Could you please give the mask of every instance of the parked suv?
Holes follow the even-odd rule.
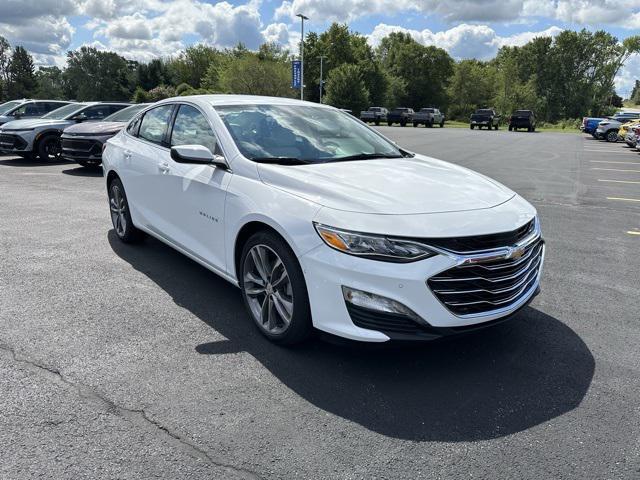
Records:
[[[115,102],[88,102],[86,103],[71,103],[49,113],[38,119],[24,120],[17,120],[7,123],[0,128],[0,152],[21,156],[25,158],[32,158],[37,156],[42,160],[54,160],[60,157],[60,137],[64,128],[72,124],[88,121],[98,121],[124,108],[130,104]]]
[[[500,116],[492,109],[478,109],[471,115],[470,120],[470,129],[474,130],[473,129],[477,126],[479,130],[484,126],[491,130],[493,126],[497,131],[499,127]]]
[[[38,118],[56,109],[69,104],[71,102],[52,100],[40,100],[22,99],[7,102],[0,105],[0,125],[16,120],[34,118]]]
[[[369,109],[365,111],[361,112],[360,118],[363,122],[368,123],[374,123],[377,127],[382,122],[387,120],[388,109],[382,107],[369,107]]]
[[[66,160],[76,162],[85,167],[98,167],[101,163],[102,148],[105,142],[120,131],[137,113],[150,104],[136,104],[123,109],[107,117],[103,121],[74,124],[65,128],[61,137],[61,155]]]
[[[412,122],[413,120],[414,110],[411,108],[401,107],[397,107],[387,114],[387,121],[388,127],[395,123],[399,123],[403,127]]]
[[[423,108],[416,112],[413,116],[413,126],[416,127],[421,124],[425,125],[427,127],[433,127],[435,123],[441,127],[444,127],[445,116],[440,111],[438,108]]]
[[[526,128],[528,132],[535,132],[536,122],[534,112],[530,110],[516,110],[509,118],[509,122],[508,131],[516,131],[520,128]]]

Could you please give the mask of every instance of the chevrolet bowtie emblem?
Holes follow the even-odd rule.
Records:
[[[511,247],[510,249],[509,247],[509,252],[506,258],[511,259],[515,259],[515,260],[519,259],[523,256],[525,252],[525,248],[523,247]]]

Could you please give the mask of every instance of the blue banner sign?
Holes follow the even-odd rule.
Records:
[[[291,85],[293,89],[300,89],[301,87],[301,61],[299,60],[294,60],[292,63],[292,83]]]

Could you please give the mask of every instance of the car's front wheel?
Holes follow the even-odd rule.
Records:
[[[611,131],[607,132],[606,137],[605,137],[607,142],[611,142],[614,143],[618,141],[618,138],[617,131],[613,130],[609,130]]]
[[[241,258],[240,279],[244,302],[251,316],[261,332],[272,341],[279,344],[290,345],[301,342],[309,337],[312,332],[312,323],[307,289],[302,270],[295,255],[288,245],[277,234],[267,231],[255,233],[244,245]]]
[[[125,243],[133,243],[142,239],[144,236],[143,232],[136,228],[132,221],[128,202],[124,188],[121,182],[117,177],[110,182],[108,190],[108,194],[110,211],[112,222],[115,232],[119,239]]]
[[[60,140],[57,135],[49,135],[40,140],[38,147],[38,155],[41,161],[59,161],[61,158],[61,149]]]

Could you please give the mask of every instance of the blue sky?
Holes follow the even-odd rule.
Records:
[[[190,44],[202,42],[220,47],[229,47],[242,40],[250,49],[265,41],[276,41],[294,50],[299,42],[299,23],[294,14],[301,12],[310,17],[307,29],[322,32],[332,21],[347,22],[352,30],[365,34],[373,47],[391,31],[407,31],[420,43],[436,45],[445,49],[456,58],[491,58],[501,45],[520,45],[537,35],[554,35],[564,29],[605,29],[621,39],[640,32],[640,0],[386,0],[230,0],[223,2],[208,0],[0,0],[0,31],[13,45],[23,44],[34,56],[38,64],[64,64],[65,52],[83,45],[112,50],[128,58],[146,61],[156,57],[174,55]],[[640,58],[634,56],[616,80],[619,93],[628,95],[636,78],[640,78]]]

